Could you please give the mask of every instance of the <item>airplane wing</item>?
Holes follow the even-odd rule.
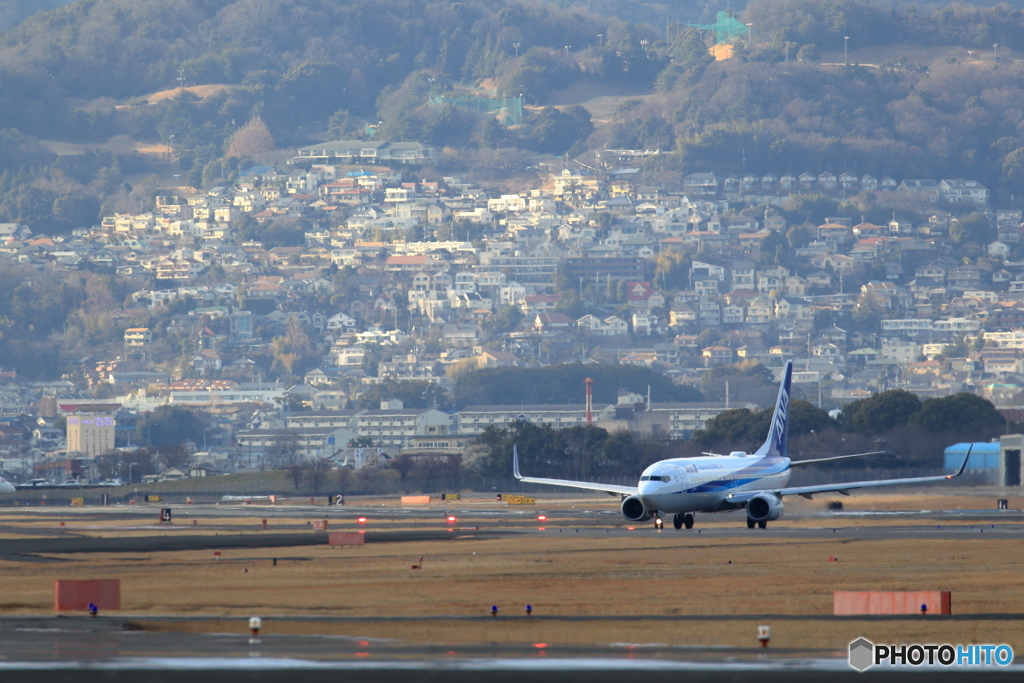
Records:
[[[606,492],[612,494],[632,495],[638,493],[638,487],[625,486],[568,480],[543,478],[527,477],[521,476],[519,468],[517,446],[513,447],[513,472],[516,479],[523,482],[583,489]]]
[[[773,490],[751,491],[745,491],[725,496],[729,502],[745,502],[761,493],[768,492],[781,496],[790,495],[798,495],[809,498],[816,493],[838,492],[843,495],[849,495],[849,491],[855,489],[894,485],[913,484],[950,480],[962,475],[966,469],[972,446],[957,472],[947,475],[894,479],[850,482],[812,486],[782,488]]]

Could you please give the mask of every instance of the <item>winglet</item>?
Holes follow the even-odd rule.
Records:
[[[518,445],[514,444],[513,449],[513,470],[514,476],[517,480],[522,478],[519,468],[517,446]]]
[[[973,443],[968,449],[968,451],[962,464],[956,473],[949,475],[947,475],[947,479],[952,479],[961,476],[965,472],[971,452],[973,448]]]

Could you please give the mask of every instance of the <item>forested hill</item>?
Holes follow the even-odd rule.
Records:
[[[1024,11],[1008,5],[978,8],[959,3],[941,7],[853,0],[756,0],[731,7],[754,32],[737,40],[733,59],[714,63],[707,50],[712,37],[676,22],[711,22],[718,7],[697,1],[666,4],[602,0],[509,3],[502,0],[391,0],[344,2],[329,0],[83,0],[32,16],[0,38],[0,146],[13,151],[0,158],[0,170],[15,172],[41,156],[20,134],[71,142],[103,143],[116,136],[175,145],[176,159],[192,184],[202,184],[205,172],[221,174],[227,141],[240,124],[259,114],[279,148],[307,144],[310,132],[357,136],[381,120],[380,138],[414,140],[456,149],[520,148],[560,155],[605,147],[673,150],[649,163],[648,170],[666,172],[658,181],[669,186],[680,173],[713,170],[723,175],[842,172],[899,178],[972,178],[989,186],[998,207],[1024,192]],[[462,93],[483,83],[493,93],[522,94],[529,104],[547,104],[576,85],[581,91],[625,93],[611,126],[593,126],[585,110],[529,110],[516,130],[505,130],[490,116],[426,104],[432,95]],[[202,100],[186,92],[151,107],[131,98],[167,89],[205,84],[230,86]],[[0,207],[0,220],[28,221],[34,214],[9,201]],[[31,182],[31,175],[0,183],[10,188]],[[850,64],[842,66],[848,36]]]
[[[376,0],[372,2],[335,2],[324,0],[84,0],[34,17],[4,36],[0,50],[0,69],[6,82],[1,113],[5,124],[30,129],[37,126],[36,111],[20,103],[64,97],[91,99],[102,97],[123,98],[174,87],[181,75],[189,85],[207,83],[246,84],[278,96],[266,106],[282,105],[296,121],[325,118],[340,107],[372,116],[377,95],[388,86],[401,83],[409,73],[423,68],[453,79],[489,76],[515,55],[514,42],[523,46],[522,53],[538,47],[587,46],[600,40],[611,45],[636,39],[629,25],[579,9],[561,10],[549,4],[522,5],[495,0],[470,0],[452,3],[417,0]]]
[[[68,3],[69,0],[0,0],[0,31],[6,31],[18,25],[25,19],[35,13],[50,10]]]

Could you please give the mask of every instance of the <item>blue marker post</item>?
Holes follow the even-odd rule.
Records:
[[[492,605],[490,609],[490,612],[492,617],[496,617],[498,614],[498,608],[496,605]]]
[[[98,609],[97,605],[93,603],[89,603],[88,608],[89,615],[94,618],[97,617]]]

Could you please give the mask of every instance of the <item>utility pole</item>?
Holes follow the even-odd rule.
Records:
[[[849,36],[844,36],[844,67],[848,67],[848,44]]]

